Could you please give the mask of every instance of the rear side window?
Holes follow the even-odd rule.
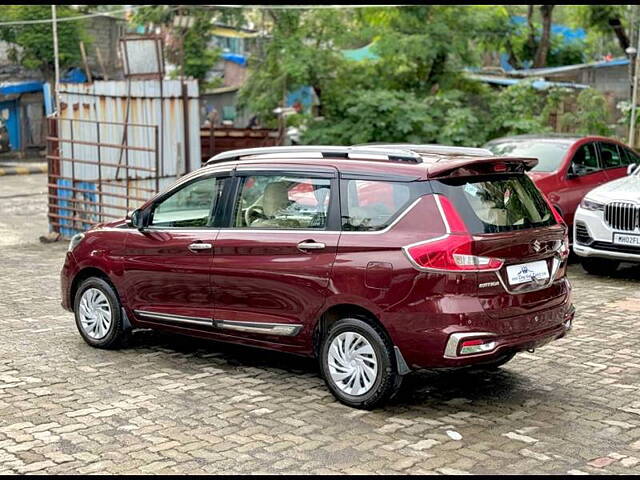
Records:
[[[623,166],[623,161],[620,154],[617,145],[608,143],[600,143],[600,147],[602,159],[603,167],[606,169],[611,168],[615,168]]]
[[[471,233],[476,234],[495,233],[526,229],[551,225],[555,223],[555,218],[547,203],[540,192],[528,176],[522,174],[514,175],[488,176],[446,180],[434,182],[434,190],[446,196],[454,205]]]
[[[342,189],[341,195],[342,205],[342,229],[349,231],[373,231],[383,229],[395,220],[418,196],[419,185],[415,182],[398,182],[371,180],[355,180],[345,180],[341,181]]]
[[[636,164],[640,164],[640,158],[636,153],[629,149],[625,148],[621,148],[624,154],[624,163],[625,165]]]

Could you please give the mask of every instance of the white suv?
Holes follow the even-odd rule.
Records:
[[[574,224],[574,252],[581,257],[582,264],[586,271],[593,274],[605,274],[615,270],[621,262],[631,262],[640,263],[640,166],[633,164],[628,167],[628,176],[609,182],[589,192],[583,199],[575,215]]]

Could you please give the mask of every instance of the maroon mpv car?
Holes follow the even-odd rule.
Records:
[[[408,150],[347,147],[275,147],[224,152],[132,213],[130,219],[100,225],[72,239],[62,272],[62,306],[75,314],[78,330],[87,343],[98,348],[116,348],[133,328],[151,328],[317,357],[328,388],[343,404],[369,409],[389,398],[412,369],[477,365],[493,369],[509,361],[519,351],[534,349],[566,334],[575,316],[565,272],[568,252],[567,228],[525,173],[537,160],[460,154],[443,156],[441,151],[416,153]]]

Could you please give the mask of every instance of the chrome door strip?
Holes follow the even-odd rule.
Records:
[[[213,323],[211,318],[194,317],[190,317],[170,314],[136,310],[133,312],[143,318],[154,320],[162,320],[170,322],[212,327]]]
[[[229,321],[230,320],[214,320],[213,322],[214,326],[221,329],[252,333],[270,334],[274,335],[289,336],[296,336],[302,328],[302,325],[298,324],[267,323],[257,322]]]

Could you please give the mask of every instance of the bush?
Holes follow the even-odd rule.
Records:
[[[575,113],[565,113],[560,118],[560,124],[564,127],[571,129],[572,133],[588,135],[597,135],[610,136],[614,131],[607,121],[610,115],[606,99],[603,94],[591,88],[588,88],[581,91],[577,98],[577,109]]]

